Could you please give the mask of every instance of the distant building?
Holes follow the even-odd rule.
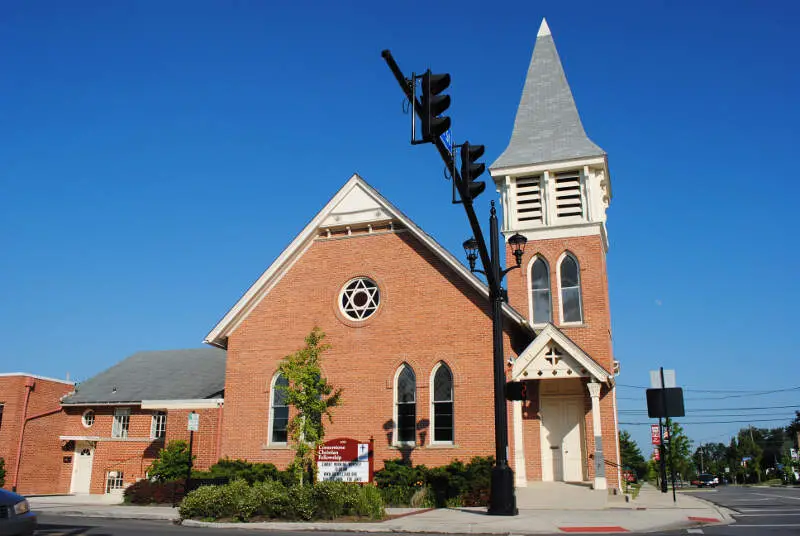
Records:
[[[6,473],[4,488],[9,489],[15,488],[22,493],[56,493],[60,492],[56,478],[60,473],[63,462],[61,445],[56,432],[60,427],[62,422],[60,399],[73,390],[73,382],[22,373],[2,373],[0,377],[0,458],[4,459]]]
[[[194,437],[195,466],[201,470],[218,461],[220,440],[219,432],[224,390],[225,351],[209,348],[187,350],[143,352],[135,354],[78,386],[76,391],[71,383],[37,379],[30,400],[37,394],[47,398],[47,415],[33,415],[42,405],[30,406],[18,482],[18,491],[25,494],[42,493],[108,493],[117,491],[145,477],[147,469],[167,442],[177,439],[188,440],[187,421],[192,410],[200,415],[200,426]],[[18,438],[19,425],[12,427],[13,421],[21,422],[21,415],[17,409],[0,427],[0,457],[6,450],[5,436]],[[19,385],[8,391],[3,388],[9,377],[0,375],[0,398],[7,392],[22,393]],[[18,481],[7,476],[5,487],[10,488]],[[21,407],[16,400],[13,408]]]

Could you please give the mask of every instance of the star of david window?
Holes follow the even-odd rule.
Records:
[[[380,293],[377,284],[373,281],[367,278],[358,278],[349,282],[342,290],[340,296],[340,304],[342,312],[351,319],[359,321],[364,320],[374,314],[378,308],[380,301]]]

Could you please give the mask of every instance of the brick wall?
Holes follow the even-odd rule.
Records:
[[[57,438],[63,422],[60,412],[54,414],[42,415],[48,412],[59,409],[60,398],[73,390],[72,385],[61,382],[27,376],[13,376],[0,376],[0,404],[4,405],[3,417],[0,426],[0,457],[5,458],[6,475],[4,488],[11,489],[15,480],[15,468],[19,441],[26,416],[28,420],[24,427],[24,432],[17,490],[22,493],[52,493],[60,490],[60,480],[52,475],[58,475],[62,460],[60,443]],[[28,380],[33,383],[25,417],[23,412]]]
[[[269,448],[268,437],[269,386],[281,359],[303,346],[304,337],[317,325],[327,334],[326,342],[333,347],[323,355],[324,373],[335,387],[343,387],[343,405],[334,410],[334,422],[327,425],[326,439],[345,436],[366,440],[374,436],[376,468],[382,467],[382,461],[408,455],[415,464],[440,465],[454,460],[494,454],[491,324],[486,301],[407,232],[355,235],[351,237],[316,241],[229,337],[222,453],[226,456],[285,466],[292,458],[291,450]],[[407,362],[416,373],[417,395],[418,447],[407,453],[390,446],[393,421],[393,382],[398,366]],[[442,360],[452,369],[454,379],[455,443],[452,447],[430,446],[430,380],[433,369]],[[340,290],[352,277],[367,276],[379,284],[382,302],[377,314],[359,325],[342,318],[337,302]],[[513,344],[519,349],[520,341],[506,340],[507,352]]]

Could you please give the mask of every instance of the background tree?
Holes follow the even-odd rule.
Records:
[[[673,420],[670,425],[669,441],[670,441],[668,464],[668,471],[670,458],[671,458],[674,471],[681,479],[686,480],[694,474],[694,466],[691,449],[692,443],[678,422]]]
[[[633,470],[636,475],[637,479],[641,479],[645,477],[647,473],[647,463],[644,459],[640,450],[637,444],[631,437],[629,431],[622,430],[619,435],[622,463],[623,467]]]
[[[761,435],[758,429],[749,427],[740,429],[736,439],[739,457],[739,463],[741,464],[743,477],[745,482],[760,482],[762,473],[762,458],[763,450],[756,439],[761,439]]]
[[[164,448],[159,451],[158,457],[147,470],[149,477],[161,482],[165,481],[183,479],[186,477],[189,467],[190,456],[187,442],[182,440],[172,441]],[[192,459],[197,458],[194,455]]]
[[[797,442],[798,442],[798,433],[800,433],[800,411],[796,411],[795,419],[786,427],[786,432],[792,439],[795,443],[795,446],[799,446]]]
[[[700,473],[709,473],[715,475],[720,475],[724,473],[724,470],[727,465],[727,447],[722,443],[708,443],[700,445],[695,451],[693,458],[697,472]]]
[[[288,386],[280,388],[285,391],[287,404],[295,408],[295,413],[288,423],[288,430],[292,445],[295,451],[295,459],[293,467],[297,473],[298,479],[302,484],[304,474],[310,474],[312,484],[316,478],[316,466],[313,455],[324,440],[324,430],[323,417],[327,416],[332,423],[332,409],[341,404],[342,388],[334,389],[322,375],[321,366],[322,353],[331,347],[323,342],[325,334],[316,326],[305,339],[305,347],[285,357],[279,366],[279,370],[288,381]]]

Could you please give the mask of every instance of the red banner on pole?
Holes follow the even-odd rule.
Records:
[[[652,424],[651,427],[651,443],[654,445],[660,445],[660,441],[659,426],[658,424]]]

